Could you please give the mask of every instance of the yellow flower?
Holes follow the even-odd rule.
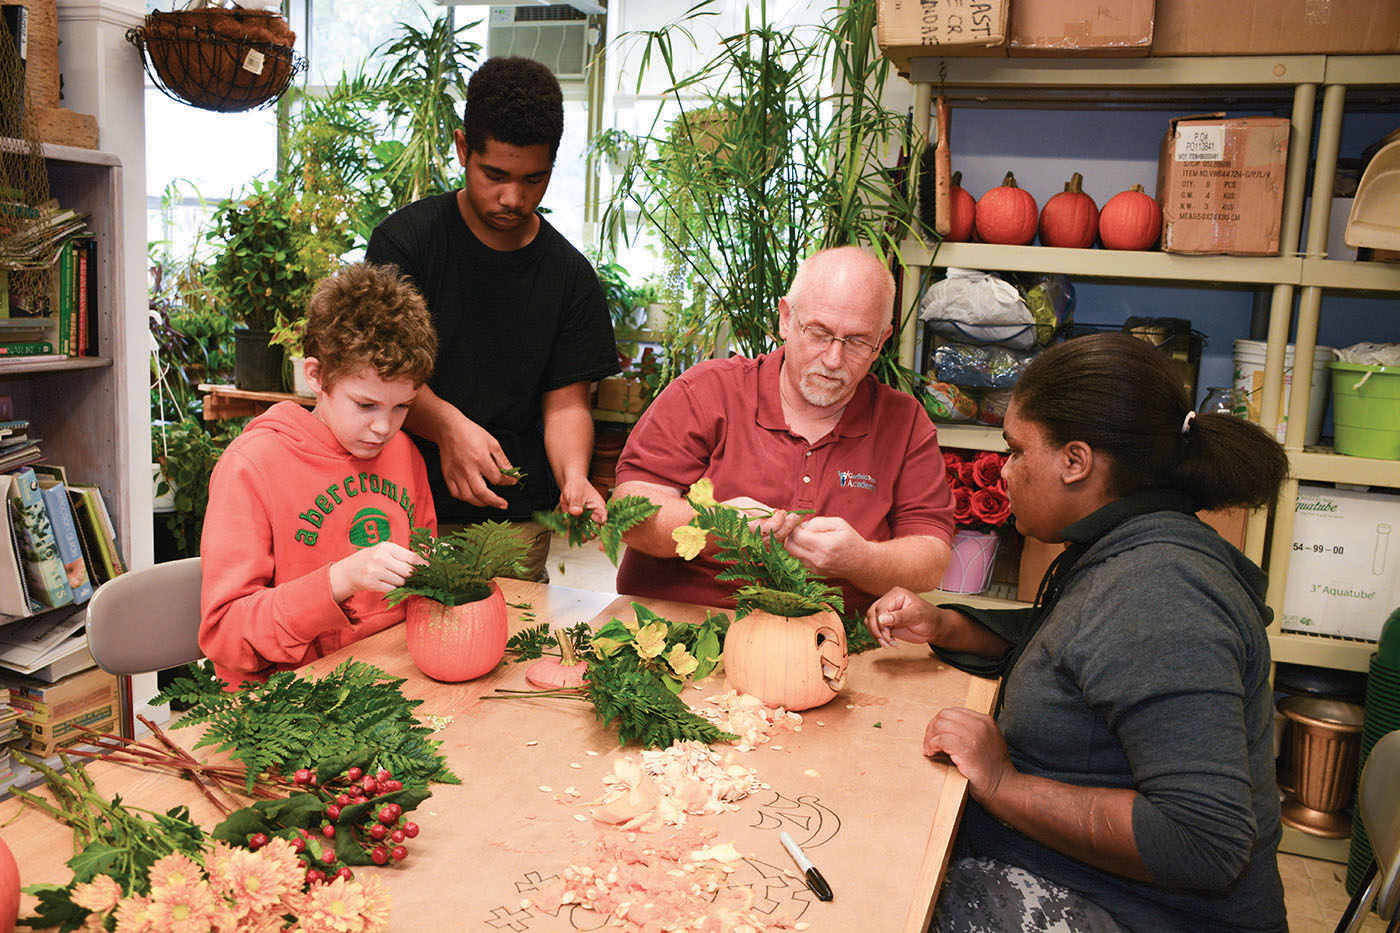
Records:
[[[698,556],[705,546],[707,541],[707,534],[703,529],[688,525],[682,525],[672,530],[672,537],[677,543],[677,555],[686,560],[690,560]]]
[[[637,653],[640,658],[645,659],[656,657],[665,650],[668,627],[666,623],[658,621],[650,624],[641,629],[636,636],[635,643]]]
[[[617,640],[605,637],[593,637],[590,642],[594,650],[604,657],[609,657],[615,653],[620,647],[621,643]]]
[[[679,678],[685,679],[698,668],[698,660],[690,654],[683,644],[675,644],[667,657],[667,663]]]
[[[718,504],[714,497],[713,481],[708,478],[703,478],[694,482],[687,492],[687,497],[696,508],[712,508]]]
[[[123,893],[119,884],[109,875],[96,875],[92,881],[75,885],[71,898],[73,903],[97,914],[109,913],[115,908]]]

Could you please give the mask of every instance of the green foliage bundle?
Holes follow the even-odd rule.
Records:
[[[206,722],[210,726],[194,748],[213,745],[245,764],[249,789],[262,772],[276,772],[285,776],[351,750],[373,748],[373,767],[390,769],[407,786],[429,782],[460,783],[438,751],[439,743],[426,738],[431,733],[412,713],[423,701],[406,699],[400,688],[404,681],[368,664],[348,659],[319,680],[287,671],[275,673],[265,683],[244,685],[236,692],[226,692],[224,682],[214,677],[209,665],[193,665],[152,701],[185,704],[190,709],[176,724],[182,726]]]
[[[718,580],[743,582],[735,594],[738,617],[743,616],[756,609],[783,616],[805,616],[831,608],[839,614],[845,609],[841,591],[812,573],[777,541],[749,527],[754,516],[715,501],[711,480],[703,479],[693,484],[685,497],[697,513],[689,524],[675,530],[679,554],[687,559],[697,556],[712,536],[718,547],[713,559],[729,566],[717,575]]]
[[[729,619],[725,614],[712,614],[699,626],[668,620],[638,603],[632,603],[635,618],[625,621],[614,618],[592,634],[584,623],[562,633],[571,638],[579,656],[588,661],[587,678],[583,687],[534,691],[497,690],[500,696],[561,696],[587,699],[605,727],[617,726],[620,743],[665,748],[677,741],[693,740],[709,743],[736,739],[689,709],[678,695],[686,682],[708,676],[720,662]],[[551,633],[545,623],[516,633],[507,646],[518,653],[518,660],[538,657],[551,646],[558,647],[558,633]]]
[[[413,530],[410,547],[428,563],[417,567],[402,586],[390,592],[386,598],[389,605],[395,605],[409,596],[424,596],[448,606],[453,606],[478,601],[489,596],[491,579],[498,576],[518,576],[526,572],[522,563],[528,552],[528,546],[517,530],[507,523],[491,521],[469,526],[438,539],[422,528]]]
[[[643,496],[621,496],[608,502],[608,514],[605,522],[599,524],[587,510],[577,516],[558,510],[535,513],[534,519],[557,534],[564,535],[571,547],[580,546],[595,538],[599,539],[605,553],[613,564],[617,566],[624,533],[658,512],[660,507]]]
[[[67,885],[37,884],[25,889],[37,898],[36,917],[23,920],[20,924],[45,929],[57,926],[62,932],[81,928],[90,911],[71,902],[72,889],[78,884],[92,881],[97,875],[109,875],[121,885],[124,894],[149,892],[148,871],[159,859],[176,851],[195,856],[203,849],[205,836],[184,806],[172,808],[162,814],[123,805],[118,797],[108,800],[99,793],[85,771],[61,755],[63,770],[52,769],[41,761],[15,752],[19,759],[43,775],[52,801],[18,788],[11,791],[28,805],[73,828],[74,855],[67,863],[74,876]]]

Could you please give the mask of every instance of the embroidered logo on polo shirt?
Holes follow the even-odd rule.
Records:
[[[846,470],[838,471],[839,486],[870,490],[875,490],[875,479],[872,475]]]

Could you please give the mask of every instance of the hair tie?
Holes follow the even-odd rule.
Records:
[[[1181,433],[1183,436],[1188,434],[1191,426],[1197,414],[1197,412],[1193,410],[1187,413],[1183,421],[1181,429]]]

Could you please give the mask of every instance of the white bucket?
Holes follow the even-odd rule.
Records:
[[[1241,339],[1234,341],[1233,385],[1245,390],[1248,395],[1249,419],[1258,424],[1261,408],[1266,346],[1265,342]],[[1327,364],[1336,358],[1335,351],[1331,347],[1317,346],[1315,351],[1307,419],[1303,441],[1305,445],[1317,445],[1325,413],[1330,383],[1330,372]],[[1284,439],[1294,363],[1295,345],[1288,344],[1285,351],[1282,398],[1279,410],[1280,416],[1276,437],[1281,443]]]

